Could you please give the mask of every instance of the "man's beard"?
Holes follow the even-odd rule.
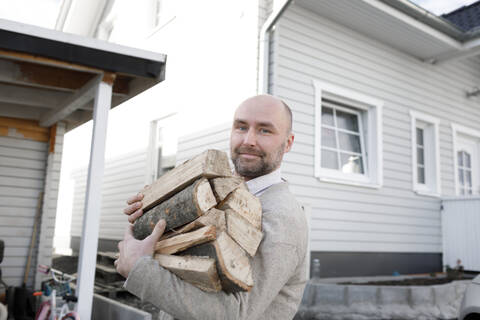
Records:
[[[236,173],[243,177],[254,178],[267,174],[273,171],[280,166],[283,156],[283,151],[285,147],[285,142],[275,152],[270,155],[268,155],[264,152],[255,148],[248,147],[244,146],[240,146],[234,149],[231,153],[232,161],[234,165]],[[254,161],[249,161],[241,158],[239,155],[243,153],[252,154],[260,157]]]

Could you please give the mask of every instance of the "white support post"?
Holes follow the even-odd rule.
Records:
[[[106,137],[108,114],[111,104],[112,86],[102,81],[98,85],[95,95],[93,117],[93,130],[85,202],[85,209],[83,221],[83,227],[80,248],[80,254],[78,264],[78,274],[76,294],[78,298],[77,311],[81,319],[90,319],[92,308],[94,289],[94,281],[96,265],[96,258],[98,241],[101,205],[101,190],[103,179],[104,170]]]

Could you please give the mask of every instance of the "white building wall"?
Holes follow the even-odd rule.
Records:
[[[102,191],[102,205],[100,223],[99,238],[104,239],[118,240],[123,238],[123,235],[128,222],[126,216],[122,213],[126,205],[126,200],[140,191],[145,186],[146,154],[146,150],[142,149],[113,159],[106,159]],[[71,237],[80,237],[82,232],[86,185],[86,178],[87,168],[84,167],[73,172],[71,177],[74,181],[74,190],[71,229]]]
[[[297,198],[312,208],[312,237],[311,250],[316,251],[399,252],[442,252],[440,208],[440,199],[415,194],[412,190],[412,164],[409,110],[416,110],[440,118],[440,142],[442,195],[454,195],[451,121],[471,127],[477,127],[480,120],[478,100],[465,98],[464,90],[480,81],[480,70],[478,60],[457,61],[438,66],[424,63],[293,4],[276,26],[271,47],[271,71],[270,87],[272,93],[284,99],[293,108],[295,142],[291,153],[286,156],[283,172]],[[383,168],[384,183],[380,190],[321,182],[314,177],[314,96],[313,78],[318,80],[358,92],[384,101],[383,128]]]

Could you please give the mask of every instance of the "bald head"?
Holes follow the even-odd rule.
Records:
[[[244,101],[236,110],[233,123],[230,143],[231,155],[237,174],[244,177],[246,180],[270,173],[280,167],[284,153],[289,152],[293,143],[294,137],[291,131],[292,123],[292,117],[290,109],[283,101],[270,95],[258,95],[250,98]]]

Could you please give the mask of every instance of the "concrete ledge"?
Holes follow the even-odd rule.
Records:
[[[127,320],[131,319],[144,320],[152,320],[152,315],[149,313],[121,303],[97,294],[95,294],[93,302],[92,319],[95,320]]]
[[[307,284],[301,306],[295,317],[296,320],[345,319],[359,320],[368,319],[401,319],[405,320],[452,319],[457,317],[462,297],[470,280],[455,281],[447,284],[428,286],[372,286],[350,285],[339,285],[312,280]]]

